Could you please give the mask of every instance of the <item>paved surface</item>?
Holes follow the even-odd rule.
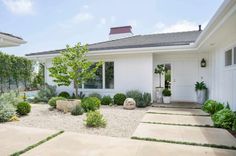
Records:
[[[12,126],[4,124],[0,125],[0,155],[3,156],[12,154],[17,151],[22,150],[29,146],[38,142],[44,139],[53,134],[57,133],[59,131],[48,130],[32,128],[20,127],[16,126]]]
[[[148,113],[143,117],[142,122],[155,122],[159,123],[176,124],[192,125],[201,126],[212,126],[214,125],[211,119],[211,117],[201,116],[190,116],[174,115],[158,114],[154,114]]]
[[[197,108],[201,108],[201,105],[199,104],[188,102],[174,102],[176,103],[165,104],[161,104],[155,103],[151,106],[156,107],[171,108],[190,108],[194,109]]]
[[[153,107],[149,109],[148,112],[161,113],[175,114],[184,115],[195,115],[204,116],[205,114],[205,116],[209,115],[200,109],[193,109],[177,108],[169,108]]]
[[[201,156],[205,155],[212,156],[236,156],[236,151],[211,148],[193,146],[172,144],[164,143],[151,142],[136,140],[127,139],[110,137],[105,136],[89,135],[74,133],[70,132],[66,132],[36,148],[22,155],[25,156],[37,156],[35,155],[52,156],[54,155],[59,156],[63,156],[67,155],[74,156],[131,156],[172,156],[177,154],[181,156]]]

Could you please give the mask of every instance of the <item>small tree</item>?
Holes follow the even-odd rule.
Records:
[[[60,53],[61,55],[57,57],[55,57],[52,61],[52,66],[53,67],[49,68],[50,73],[50,76],[54,78],[54,82],[55,82],[60,86],[65,85],[63,86],[68,86],[72,83],[74,84],[75,94],[76,97],[78,97],[78,91],[79,85],[84,83],[90,79],[94,78],[95,77],[95,73],[97,70],[102,64],[102,62],[95,63],[93,62],[88,61],[86,55],[88,51],[87,45],[81,45],[81,43],[77,43],[74,47],[69,47],[71,46],[67,45],[65,50]]]
[[[163,75],[165,71],[165,67],[164,64],[159,64],[161,65],[157,65],[156,69],[155,67],[155,72],[154,73],[159,75],[159,88],[161,88],[161,75]]]

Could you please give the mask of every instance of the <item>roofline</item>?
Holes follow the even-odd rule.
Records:
[[[0,33],[0,42],[4,40],[4,42],[8,42],[8,43],[13,45],[11,46],[17,46],[18,45],[28,43],[21,38],[13,35],[9,35],[5,33]]]

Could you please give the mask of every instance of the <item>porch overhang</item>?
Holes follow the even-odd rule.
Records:
[[[25,41],[21,38],[7,33],[4,33],[0,32],[0,45],[1,49],[3,47],[7,47],[18,46],[22,44],[24,44],[27,42]]]

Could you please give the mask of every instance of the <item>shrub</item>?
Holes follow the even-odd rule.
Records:
[[[15,112],[16,110],[14,106],[9,102],[0,101],[0,122],[6,122],[10,120],[14,115],[15,117]]]
[[[109,96],[104,96],[101,101],[101,104],[104,105],[110,105],[112,102],[112,98]]]
[[[150,106],[151,104],[151,94],[149,93],[144,93],[143,96],[144,103],[146,106]]]
[[[87,97],[95,97],[99,99],[100,101],[102,98],[102,96],[98,93],[95,92],[88,95],[90,96]]]
[[[51,86],[46,84],[46,85],[41,88],[34,100],[36,102],[48,102],[51,98],[56,96],[56,86]]]
[[[130,90],[132,91],[128,91],[126,94],[126,97],[129,98],[133,98],[135,100],[137,108],[138,107],[146,107],[147,106],[144,101],[143,96],[141,92],[137,90]]]
[[[30,113],[31,109],[31,105],[27,102],[20,102],[17,106],[17,110],[16,110],[19,115],[28,115],[26,114]]]
[[[214,125],[217,127],[219,127],[227,129],[232,129],[233,124],[235,117],[234,111],[233,113],[231,110],[227,109],[223,109],[215,113],[212,117],[213,121],[214,121]]]
[[[203,110],[208,113],[212,115],[221,110],[224,109],[224,105],[213,100],[207,100],[204,104],[203,106]]]
[[[233,123],[232,130],[235,131],[236,131],[236,118],[235,118]]]
[[[10,92],[2,94],[0,97],[0,101],[4,103],[7,103],[13,105],[15,107],[16,107],[18,103],[23,101],[23,99],[22,99],[18,96],[17,92],[13,91],[10,91]]]
[[[101,102],[97,97],[87,97],[83,99],[81,105],[81,106],[85,112],[94,111],[100,108]]]
[[[62,97],[52,97],[48,102],[48,103],[52,108],[56,108],[56,101],[59,100],[66,100],[66,98]]]
[[[165,88],[162,92],[163,96],[171,96],[171,91],[169,89]]]
[[[114,100],[114,104],[120,105],[124,105],[123,104],[126,98],[126,95],[122,93],[118,93],[116,94],[115,94],[113,98]]]
[[[64,91],[62,92],[57,96],[61,97],[68,98],[66,99],[70,98],[70,94],[68,92]]]
[[[106,120],[104,119],[102,113],[101,115],[99,111],[91,111],[89,112],[88,112],[86,116],[87,116],[86,120],[85,121],[86,126],[91,127],[105,127],[106,125]]]
[[[81,106],[80,105],[76,105],[76,107],[71,111],[71,115],[76,115],[74,116],[81,115],[83,114],[83,110]]]

